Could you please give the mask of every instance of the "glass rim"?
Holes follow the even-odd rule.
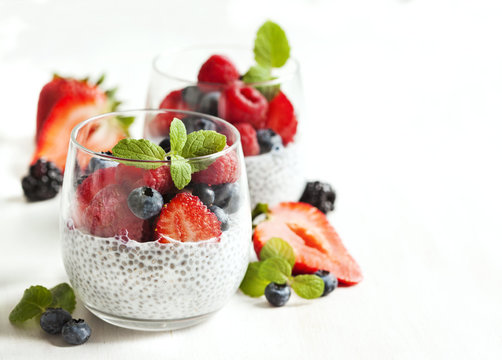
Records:
[[[216,159],[223,156],[232,151],[237,147],[241,140],[239,132],[235,126],[227,121],[218,117],[192,111],[173,109],[134,109],[130,110],[118,111],[100,114],[89,118],[77,124],[71,131],[70,142],[79,149],[95,157],[109,160],[132,163],[155,164],[170,164],[172,160],[146,160],[122,158],[106,154],[92,150],[83,145],[77,140],[77,136],[80,130],[85,126],[97,120],[108,117],[119,116],[131,116],[136,113],[155,113],[159,114],[173,112],[204,117],[223,124],[228,127],[236,137],[233,144],[216,153],[196,157],[186,158],[187,161],[192,162],[196,162],[209,159]]]
[[[152,63],[152,67],[154,72],[160,75],[175,81],[182,82],[188,84],[200,84],[216,86],[225,85],[220,83],[202,82],[197,81],[197,79],[186,79],[172,74],[161,69],[158,64],[159,60],[169,54],[170,56],[178,55],[181,53],[192,50],[204,49],[205,48],[209,49],[224,50],[219,54],[227,56],[222,52],[226,49],[245,51],[249,51],[252,53],[248,48],[233,44],[195,44],[197,45],[185,46],[181,46],[165,50],[154,57]],[[292,70],[273,79],[259,82],[245,83],[248,86],[264,86],[279,85],[288,80],[292,79],[295,75],[299,76],[300,67],[299,63],[295,57],[290,56],[287,63],[291,62],[294,66]]]

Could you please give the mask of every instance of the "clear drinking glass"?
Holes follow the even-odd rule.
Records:
[[[247,268],[251,235],[251,224],[248,189],[239,133],[231,124],[215,117],[187,112],[172,112],[168,110],[137,110],[96,116],[77,125],[72,132],[63,183],[60,225],[63,247],[63,258],[66,271],[77,296],[90,311],[107,322],[127,328],[143,330],[162,330],[182,328],[198,323],[222,307],[237,290]],[[144,124],[158,117],[196,115],[210,121],[218,132],[226,136],[228,146],[220,152],[210,155],[188,159],[190,165],[201,170],[193,174],[191,183],[181,191],[173,186],[170,174],[170,161],[153,161],[130,160],[123,164],[118,158],[101,152],[111,150],[102,148],[100,138],[112,136],[109,124],[119,117],[134,117],[135,121],[131,129],[131,137],[148,139],[158,143],[158,138],[143,137]],[[127,200],[131,190],[145,186],[161,192],[165,208],[178,197],[188,197],[205,202],[207,206],[201,216],[174,216],[167,225],[184,230],[194,225],[211,228],[216,236],[180,241],[161,232],[157,222],[160,215],[144,220],[131,213]],[[211,190],[215,197],[207,200],[197,193],[202,188]],[[216,213],[215,206],[219,207],[217,219],[208,225],[202,222],[207,211],[211,220]],[[204,183],[208,179],[220,179],[210,186]],[[189,211],[194,207],[189,205],[183,210],[177,206],[175,211]]]
[[[229,87],[221,84],[198,82],[197,77],[200,67],[211,55],[218,54],[227,56],[237,67],[241,75],[246,72],[254,64],[254,55],[252,50],[238,47],[220,46],[198,46],[165,52],[157,56],[153,62],[153,68],[147,98],[147,108],[161,108],[165,107],[196,111],[213,115],[234,123],[239,121],[231,121],[222,110],[219,101],[221,94]],[[305,175],[303,171],[301,145],[297,133],[293,139],[283,147],[274,147],[270,152],[245,157],[250,196],[251,206],[259,202],[273,204],[283,201],[297,201],[300,197],[305,185]],[[293,106],[295,116],[301,129],[301,110],[303,103],[303,96],[299,65],[295,58],[290,58],[283,68],[273,69],[274,80],[242,85],[254,87],[266,96],[270,104],[279,88]],[[155,124],[151,123],[154,128],[162,127],[161,123]],[[198,94],[194,94],[194,88]]]

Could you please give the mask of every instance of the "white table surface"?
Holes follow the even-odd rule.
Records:
[[[0,359],[102,359],[158,358],[173,359],[502,359],[502,171],[502,47],[502,5],[499,0],[387,0],[331,1],[327,0],[251,1],[133,1],[1,0],[0,5],[0,281]],[[330,297],[308,302],[294,296],[285,308],[269,308],[263,299],[251,299],[239,293],[217,315],[199,326],[175,332],[145,333],[121,329],[102,322],[78,304],[76,316],[85,318],[94,330],[90,341],[81,347],[66,347],[59,339],[44,335],[38,327],[17,328],[8,323],[8,314],[28,286],[36,284],[51,286],[67,280],[62,264],[58,234],[58,199],[28,205],[23,199],[19,179],[25,173],[32,151],[38,93],[53,71],[80,76],[108,73],[108,84],[120,85],[120,97],[126,100],[125,108],[143,107],[152,56],[170,46],[200,43],[231,43],[252,44],[257,27],[269,17],[286,28],[295,55],[302,64],[306,105],[302,131],[310,178],[330,181],[338,191],[337,210],[330,218],[364,272],[365,280],[357,286],[336,290]]]

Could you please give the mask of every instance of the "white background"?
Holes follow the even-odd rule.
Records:
[[[346,359],[502,358],[502,174],[501,170],[502,140],[502,2],[495,0],[338,0],[134,1],[0,0],[0,359],[25,358],[125,358],[285,359]],[[151,334],[124,330],[105,324],[79,306],[75,315],[88,319],[94,331],[90,342],[72,349],[34,327],[15,328],[6,319],[27,286],[38,284],[49,286],[67,280],[60,257],[58,230],[58,199],[29,205],[24,202],[19,179],[26,171],[32,151],[38,93],[53,71],[79,77],[107,72],[109,85],[120,85],[119,97],[126,100],[125,108],[143,108],[153,55],[169,47],[202,43],[235,43],[252,46],[256,29],[268,17],[285,27],[293,50],[302,66],[306,108],[301,120],[309,177],[331,182],[338,192],[337,209],[330,219],[365,272],[365,281],[355,287],[340,289],[327,298],[307,302],[294,297],[285,308],[270,309],[263,298],[255,301],[238,293],[224,309],[203,325],[181,331]]]

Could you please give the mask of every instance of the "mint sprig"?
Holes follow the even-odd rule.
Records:
[[[67,283],[62,283],[51,289],[50,290],[40,285],[32,286],[24,291],[23,297],[11,312],[8,319],[13,323],[21,323],[42,314],[50,307],[60,307],[72,313],[75,308],[75,295],[71,287]]]
[[[287,284],[301,297],[307,299],[312,299],[320,297],[324,290],[324,281],[319,277],[315,275],[302,275],[292,276],[292,269],[295,263],[295,256],[294,251],[288,243],[280,238],[274,237],[267,241],[260,252],[260,257],[261,261],[249,263],[245,277],[240,285],[241,291],[245,294],[252,297],[259,297],[263,295],[267,285],[272,282],[279,284]]]
[[[125,159],[153,161],[163,161],[166,155],[164,149],[150,141],[145,139],[135,139],[127,138],[119,141],[112,149],[113,156]],[[131,165],[147,169],[154,169],[160,167],[162,163],[143,163],[118,160],[118,161],[127,165]]]

